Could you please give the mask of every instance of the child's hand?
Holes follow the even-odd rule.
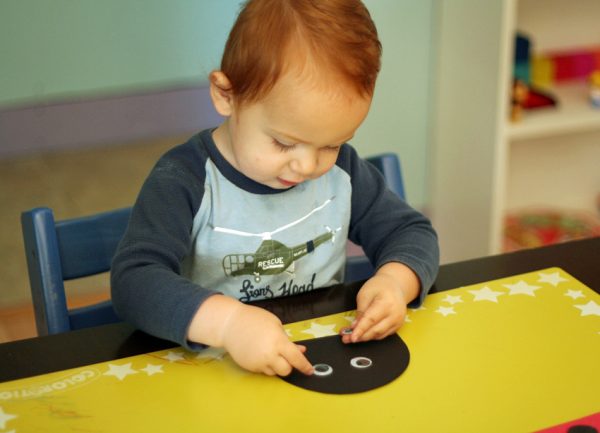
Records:
[[[365,282],[357,296],[357,314],[352,326],[353,330],[351,334],[342,335],[342,342],[347,343],[382,339],[396,332],[404,322],[407,310],[407,304],[418,295],[420,284],[418,278],[411,269],[399,263],[388,263],[380,268],[375,275]]]
[[[286,376],[295,368],[305,374],[312,374],[313,367],[303,354],[306,350],[305,346],[295,344],[290,341],[282,326],[281,322],[275,315],[261,308],[244,304],[237,300],[223,295],[214,295],[205,300],[192,320],[188,332],[188,340],[216,347],[224,347],[239,366],[254,372],[261,372],[268,375],[275,375]]]
[[[241,304],[228,321],[224,330],[223,339],[224,346],[237,364],[246,369],[255,372],[261,372],[268,375],[288,376],[294,367],[304,374],[312,374],[313,367],[303,354],[306,350],[305,346],[295,344],[290,341],[282,326],[281,321],[272,313],[257,307]]]

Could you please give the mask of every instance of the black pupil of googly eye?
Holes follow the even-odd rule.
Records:
[[[358,368],[366,368],[371,366],[372,364],[372,360],[366,357],[355,357],[350,360],[350,363],[353,367]]]
[[[316,364],[313,366],[314,370],[314,374],[317,376],[326,376],[330,375],[333,371],[333,369],[330,365],[326,364],[322,363],[324,364]]]

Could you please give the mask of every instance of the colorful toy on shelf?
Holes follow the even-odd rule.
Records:
[[[521,33],[517,33],[515,41],[515,47],[513,71],[513,83],[511,99],[512,100],[510,117],[512,122],[518,122],[523,117],[523,110],[528,110],[557,105],[557,101],[551,95],[544,91],[539,90],[532,79],[536,78],[538,82],[543,81],[546,85],[538,87],[546,89],[550,87],[552,82],[552,70],[553,66],[551,62],[547,60],[543,61],[545,69],[542,69],[540,61],[532,61],[531,49],[532,44],[529,38],[525,35]],[[533,68],[537,65],[537,69]]]
[[[575,49],[541,53],[535,53],[532,57],[530,74],[532,86],[549,89],[553,84],[584,80],[596,71],[600,70],[600,47],[588,47]]]
[[[523,80],[519,79],[514,79],[513,83],[511,105],[511,115],[510,117],[512,122],[518,122],[522,120],[523,114],[524,105],[528,97],[529,89],[527,85]]]
[[[591,74],[589,78],[589,98],[592,105],[596,108],[600,108],[600,68]]]
[[[555,73],[554,68],[554,63],[550,57],[543,55],[533,55],[531,63],[531,81],[533,86],[542,89],[550,89],[555,85],[554,77]]]
[[[531,64],[530,60],[531,44],[530,39],[525,35],[521,33],[517,33],[515,39],[515,46],[513,70],[513,76],[516,80],[520,80],[529,86],[531,82]]]
[[[577,80],[584,80],[596,69],[600,66],[596,64],[600,48],[596,47],[595,48],[568,50],[547,54],[552,60],[554,64],[554,77],[557,82],[563,82]]]
[[[573,211],[558,209],[533,209],[509,214],[505,219],[504,234],[504,251],[509,252],[527,248],[531,248],[554,244],[566,241],[600,236],[600,219],[592,213],[581,211]]]

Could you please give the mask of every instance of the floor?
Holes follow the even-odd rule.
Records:
[[[57,219],[79,216],[131,205],[148,173],[156,161],[167,149],[183,141],[185,137],[172,138],[140,143],[117,144],[98,148],[32,155],[8,160],[0,160],[0,261],[0,343],[8,341],[32,337],[36,335],[20,227],[20,212],[40,205],[52,208]],[[89,280],[77,280],[66,283],[70,305],[80,305],[108,297],[108,274]],[[76,287],[78,296],[72,294]]]

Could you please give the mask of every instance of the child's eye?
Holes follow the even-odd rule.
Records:
[[[340,150],[341,146],[337,145],[339,146],[327,146],[321,149],[323,149],[327,151],[336,152]]]
[[[273,139],[273,142],[280,151],[285,152],[291,151],[291,150],[295,148],[295,145],[293,144],[285,144],[275,139]]]

